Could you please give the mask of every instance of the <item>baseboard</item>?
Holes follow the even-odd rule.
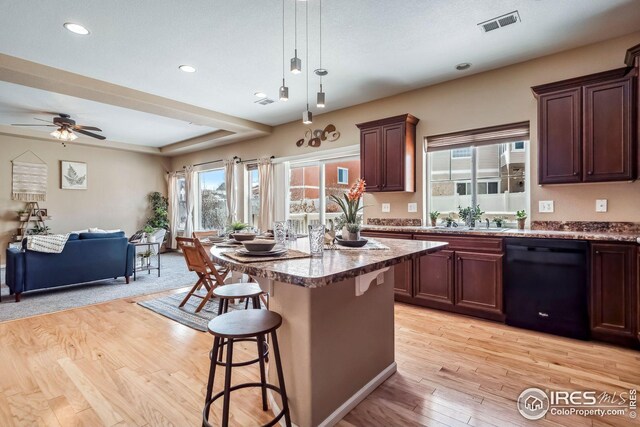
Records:
[[[397,364],[394,362],[386,368],[348,399],[330,415],[317,426],[319,427],[330,427],[335,425],[341,420],[379,386],[397,371]],[[274,398],[272,392],[268,389],[268,399],[274,414],[278,414],[281,410]],[[284,418],[280,420],[280,425],[284,426]],[[291,423],[293,427],[299,427],[295,423]]]

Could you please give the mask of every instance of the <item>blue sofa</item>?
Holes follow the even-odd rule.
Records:
[[[12,248],[7,249],[6,256],[6,284],[19,303],[21,292],[120,277],[125,277],[127,284],[133,272],[135,252],[135,246],[129,243],[123,231],[112,233],[89,233],[71,234],[61,254],[54,254],[31,251],[26,249],[26,238],[23,242],[23,250]]]

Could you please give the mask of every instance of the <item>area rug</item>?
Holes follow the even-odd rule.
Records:
[[[16,303],[13,296],[9,296],[8,288],[3,285],[1,290],[2,298],[0,305],[0,321],[5,321],[65,310],[122,298],[140,296],[190,286],[198,280],[196,274],[188,271],[182,254],[176,253],[166,253],[161,255],[161,277],[157,277],[157,271],[139,273],[135,282],[131,279],[130,284],[126,284],[124,278],[112,279],[22,293],[22,302]]]
[[[205,332],[209,321],[218,315],[218,299],[210,299],[200,312],[195,313],[196,307],[203,301],[199,298],[195,297],[190,298],[184,306],[180,308],[179,305],[188,292],[182,292],[148,300],[138,302],[139,305],[177,322],[194,329]],[[229,311],[245,308],[245,303],[230,304],[229,305]],[[204,289],[199,292],[200,296],[205,294]],[[250,302],[249,307],[252,307]]]

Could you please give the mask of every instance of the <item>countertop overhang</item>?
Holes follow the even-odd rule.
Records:
[[[213,260],[218,264],[235,271],[254,276],[311,288],[320,287],[349,279],[431,253],[444,249],[448,244],[444,242],[438,242],[376,238],[381,243],[389,247],[389,249],[369,250],[324,250],[324,257],[315,257],[298,259],[245,263],[236,261],[224,255],[223,253],[234,249],[211,247],[210,252]],[[289,247],[294,249],[309,253],[308,239],[300,239]]]

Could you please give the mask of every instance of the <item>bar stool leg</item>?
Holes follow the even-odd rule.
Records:
[[[218,352],[218,348],[220,344],[220,337],[215,337],[210,359],[211,359],[209,375],[207,387],[206,391],[205,406],[211,398],[212,394],[215,377],[216,365],[217,367],[215,354],[216,356]],[[209,415],[209,411],[207,411],[202,418],[208,422]],[[204,427],[204,420],[202,426]]]
[[[228,427],[229,420],[230,400],[230,395],[231,381],[233,358],[233,348],[234,338],[227,338],[227,352],[225,372],[225,385],[224,392],[222,424],[223,427]]]
[[[285,418],[285,423],[287,427],[291,427],[291,421],[289,408],[287,395],[286,391],[284,378],[280,356],[278,343],[277,338],[276,332],[275,330],[271,332],[271,338],[275,360],[281,394],[282,401],[284,414]]]
[[[217,360],[221,362],[222,362],[223,358],[224,343],[224,339],[221,339],[219,347],[216,353],[212,353],[217,355]],[[219,316],[225,313],[224,307],[225,305],[226,299],[220,299],[218,307],[218,316]]]
[[[261,384],[263,409],[265,411],[269,410],[268,409],[266,393],[266,386],[265,388],[266,380],[264,354],[264,335],[257,335],[257,343],[258,353],[260,372],[260,380]]]

